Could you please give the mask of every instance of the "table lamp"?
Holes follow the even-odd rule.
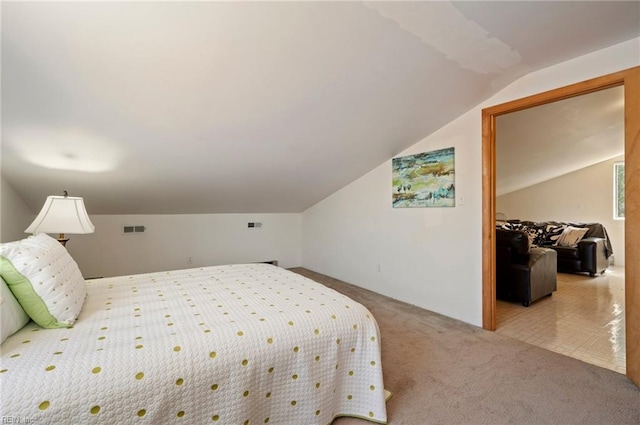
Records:
[[[48,196],[40,212],[32,223],[25,231],[25,233],[59,233],[58,241],[64,246],[69,239],[65,238],[65,234],[86,234],[94,232],[95,227],[90,220],[84,205],[83,198],[68,196],[67,191],[64,191],[64,196]]]

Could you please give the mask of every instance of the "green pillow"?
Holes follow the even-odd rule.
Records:
[[[45,328],[52,328],[71,327],[79,314],[86,296],[86,284],[75,262],[63,246],[56,240],[45,234],[39,234],[20,241],[2,244],[0,248],[0,273],[13,294],[27,314],[39,325]]]
[[[12,293],[4,280],[0,276],[0,342],[4,342],[5,339],[22,328],[30,319]]]

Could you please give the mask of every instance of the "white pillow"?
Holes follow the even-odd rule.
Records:
[[[86,284],[76,263],[66,250],[58,241],[43,233],[19,241],[2,244],[0,248],[0,273],[15,297],[29,316],[39,325],[46,328],[56,328],[72,326],[81,310],[86,294]]]
[[[30,319],[11,292],[6,283],[3,279],[0,279],[0,333],[0,342],[4,342],[6,338],[21,329]]]
[[[578,242],[582,239],[589,229],[587,228],[582,228],[567,226],[559,237],[556,243],[557,246],[572,247],[577,246]]]

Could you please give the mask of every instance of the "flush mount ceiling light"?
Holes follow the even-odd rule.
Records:
[[[25,231],[25,233],[59,233],[58,241],[64,246],[69,239],[65,237],[64,233],[73,234],[86,234],[94,232],[95,227],[90,220],[84,204],[83,198],[69,196],[66,190],[63,196],[48,196],[39,214],[31,224]]]
[[[43,167],[47,169],[77,171],[92,173],[98,173],[116,169],[122,160],[124,153],[117,142],[95,134],[82,128],[71,127],[53,128],[29,128],[19,127],[7,130],[7,146],[11,147],[21,159],[29,163]]]

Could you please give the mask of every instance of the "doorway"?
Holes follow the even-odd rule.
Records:
[[[577,223],[600,223],[606,231],[617,266],[624,265],[624,220],[615,220],[613,213],[613,180],[615,164],[624,160],[624,86],[617,86],[496,117],[496,202],[497,218],[538,222],[557,221]],[[626,367],[624,337],[624,267],[610,266],[605,274],[592,278],[587,274],[557,273],[557,289],[551,297],[545,297],[525,308],[520,303],[497,300],[496,332],[559,353],[625,374]],[[548,243],[542,239],[536,243]]]
[[[494,222],[496,213],[495,120],[497,116],[617,86],[623,86],[625,95],[625,172],[626,202],[625,249],[626,259],[625,306],[627,375],[636,385],[640,385],[640,248],[638,243],[633,243],[635,235],[640,235],[640,118],[640,67],[635,67],[630,69],[484,109],[482,114],[483,219],[483,328],[494,331],[496,327],[495,246],[495,229]]]

